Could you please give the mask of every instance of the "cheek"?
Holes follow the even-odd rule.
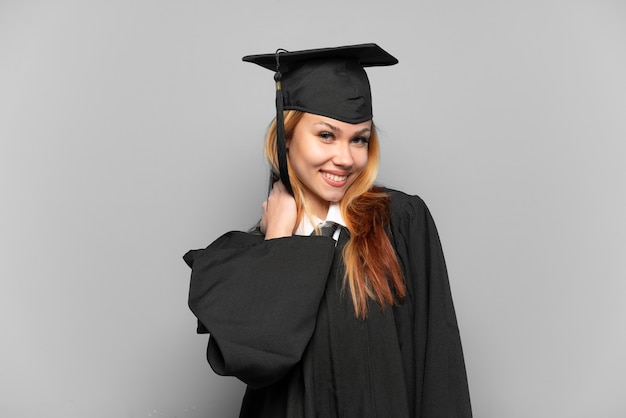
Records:
[[[368,153],[367,149],[363,150],[359,150],[359,152],[354,154],[353,156],[355,167],[358,171],[362,171],[367,165],[368,161]]]
[[[301,151],[301,147],[297,146],[290,146],[288,157],[290,166],[294,173],[301,181],[306,175],[304,174],[308,171],[309,163],[306,157]]]
[[[323,162],[326,158],[323,152],[317,147],[309,141],[308,143],[304,141],[299,141],[298,143],[294,143],[292,147],[290,147],[289,154],[292,164],[296,164],[302,168],[316,166]]]

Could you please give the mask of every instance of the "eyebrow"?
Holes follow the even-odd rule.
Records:
[[[320,121],[321,122],[316,122],[315,125],[322,125],[330,129],[331,131],[336,132],[343,132],[340,128],[326,122]],[[371,128],[366,127],[359,131],[354,133],[355,137],[356,136],[371,132]]]

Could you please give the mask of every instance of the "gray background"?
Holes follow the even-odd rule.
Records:
[[[235,417],[243,388],[235,379],[215,376],[204,360],[206,336],[195,336],[195,320],[185,305],[189,271],[180,258],[187,249],[203,247],[226,230],[248,228],[257,218],[265,192],[266,170],[261,153],[263,133],[273,114],[272,73],[239,61],[245,54],[376,41],[400,59],[400,66],[371,69],[376,122],[381,129],[383,160],[379,183],[423,196],[435,216],[446,253],[467,362],[475,417],[626,417],[626,306],[626,221],[626,2],[605,0],[421,1],[146,1],[0,1],[0,417]]]

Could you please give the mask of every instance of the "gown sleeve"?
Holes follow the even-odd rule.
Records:
[[[189,307],[198,319],[200,332],[207,331],[211,334],[207,350],[207,359],[214,371],[221,375],[235,376],[252,388],[268,386],[283,377],[300,359],[314,329],[316,316],[323,293],[334,253],[334,240],[320,236],[304,237],[296,236],[266,240],[261,236],[242,232],[228,232],[205,249],[189,251],[183,258],[192,269],[189,298]]]
[[[409,393],[414,393],[413,415],[422,418],[468,418],[472,416],[466,372],[460,337],[443,253],[436,226],[426,204],[418,196],[408,196],[398,192],[392,199],[392,231],[399,260],[404,273],[407,286],[407,295],[404,303],[396,309],[396,321],[403,358],[408,371],[405,376]]]

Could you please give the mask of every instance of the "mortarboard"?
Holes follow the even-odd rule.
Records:
[[[286,142],[283,117],[283,110],[298,110],[328,117],[348,123],[360,123],[372,119],[372,102],[369,82],[364,67],[394,65],[399,61],[374,43],[347,46],[296,51],[291,52],[280,49],[274,54],[251,55],[243,57],[243,61],[254,63],[275,72],[274,78],[276,83],[277,143],[280,178],[289,192],[293,194],[287,171]]]

